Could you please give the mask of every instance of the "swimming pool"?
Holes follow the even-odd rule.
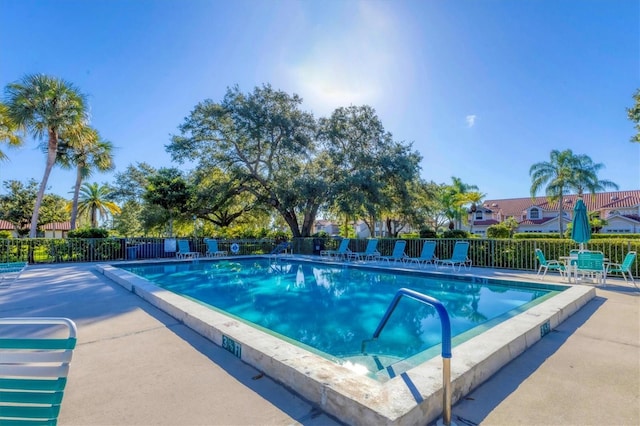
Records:
[[[350,424],[423,424],[436,419],[442,411],[442,361],[440,357],[422,356],[433,349],[428,349],[410,358],[412,362],[384,381],[355,371],[319,355],[318,350],[306,345],[292,344],[290,338],[281,338],[263,327],[250,325],[238,316],[226,313],[163,288],[148,280],[112,265],[100,265],[99,269],[109,278],[168,313],[183,323],[315,404],[324,411]],[[452,399],[454,403],[488,378],[500,368],[536,342],[595,296],[593,287],[563,286],[566,290],[558,292],[559,286],[546,287],[537,283],[515,283],[513,287],[525,287],[552,291],[521,307],[520,312],[488,329],[486,322],[463,333],[472,335],[454,347],[451,361]],[[334,264],[339,272],[351,274],[364,270],[378,272],[378,284],[385,279],[402,280],[417,273],[402,265],[392,268],[372,266],[343,268]],[[469,283],[490,286],[505,282],[481,276],[482,270],[476,268],[473,272],[454,277],[437,272],[426,274],[446,280],[447,284],[461,287]],[[303,265],[304,283],[307,287],[307,274],[304,269],[315,270],[317,262],[300,257],[296,265]],[[230,287],[246,286],[256,277],[243,275],[241,285],[236,274],[235,281],[231,277],[226,284]],[[170,266],[178,273],[196,262],[175,261]],[[322,288],[333,293],[348,292],[347,288],[333,285]],[[280,265],[283,275],[289,273],[298,277],[298,272],[286,271],[288,263]],[[156,262],[156,267],[166,269],[165,262]],[[479,304],[477,311],[484,313],[484,304]],[[251,262],[262,262],[264,258],[254,257]],[[394,359],[393,369],[403,363]],[[281,277],[280,282],[285,289],[287,280]],[[136,262],[135,265],[149,265],[149,262]],[[383,273],[393,270],[392,278]],[[199,281],[186,275],[185,280]],[[382,304],[390,303],[390,298],[386,298]],[[300,291],[291,287],[288,291]],[[431,318],[426,311],[424,317]],[[478,333],[476,329],[485,329]]]
[[[429,349],[420,359],[439,354],[437,347],[441,343],[440,320],[433,307],[421,304],[411,299],[403,299],[391,317],[379,339],[366,343],[366,355],[362,353],[363,343],[370,339],[396,292],[403,287],[434,297],[444,304],[450,316],[454,344],[458,344],[477,334],[554,295],[559,291],[530,284],[507,287],[501,284],[457,280],[445,277],[429,277],[412,273],[395,273],[355,268],[346,264],[336,265],[286,260],[273,261],[265,258],[252,259],[190,262],[183,264],[130,265],[121,267],[148,280],[163,288],[221,310],[249,323],[260,327],[320,355],[381,380],[400,373],[410,366],[410,361],[389,369],[398,361],[407,359]]]

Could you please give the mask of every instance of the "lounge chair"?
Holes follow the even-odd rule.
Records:
[[[379,259],[384,260],[388,262],[392,261],[394,262],[404,262],[409,258],[405,253],[406,241],[402,240],[399,240],[395,242],[394,248],[391,255],[387,256],[380,256]]]
[[[604,253],[597,251],[585,251],[579,253],[574,269],[577,282],[578,275],[580,274],[584,277],[588,276],[597,280],[602,284],[606,286],[606,278],[607,272],[604,260]]]
[[[219,250],[217,240],[213,239],[206,239],[204,240],[207,246],[207,250],[205,254],[205,256],[210,257],[227,256],[228,255],[228,251]]]
[[[69,366],[76,343],[76,325],[68,318],[48,318],[0,318],[0,425],[25,424],[39,424],[56,425],[67,379]],[[61,337],[61,329],[65,331]]]
[[[547,260],[544,254],[541,249],[535,249],[535,253],[540,265],[537,273],[538,277],[542,271],[544,271],[541,278],[542,280],[546,274],[550,270],[557,270],[561,276],[564,276],[566,269],[564,264],[557,260]]]
[[[350,238],[343,238],[337,250],[322,250],[320,253],[321,257],[337,258],[341,259],[346,258],[351,251],[350,251],[348,247],[350,242]]]
[[[177,259],[198,258],[200,253],[195,251],[191,251],[188,240],[178,240],[178,251],[176,254]]]
[[[290,242],[281,242],[269,253],[272,255],[277,255],[283,253],[287,253],[287,251],[292,251],[292,246]]]
[[[628,274],[630,280],[631,280],[635,287],[639,288],[638,287],[631,272],[631,268],[635,260],[636,260],[637,252],[633,251],[629,251],[626,255],[622,263],[609,263],[607,266],[607,275],[610,273],[621,273],[626,283],[628,280],[626,274]]]
[[[458,265],[458,272],[463,265],[466,269],[471,264],[471,260],[468,257],[469,242],[457,241],[454,246],[453,252],[451,258],[447,259],[439,259],[435,262],[436,266],[441,265],[451,265],[452,269],[455,269],[455,266]]]
[[[377,259],[382,255],[377,250],[378,239],[369,239],[365,251],[361,252],[352,252],[347,256],[356,260],[373,260]]]
[[[3,263],[0,263],[0,287],[6,287],[8,286],[19,278],[21,274],[26,268],[29,264],[26,262],[7,262]]]
[[[435,256],[436,242],[434,241],[425,241],[422,248],[421,253],[419,257],[411,258],[408,259],[409,262],[414,262],[418,264],[418,266],[423,265],[430,264],[428,263],[434,264],[439,259]]]

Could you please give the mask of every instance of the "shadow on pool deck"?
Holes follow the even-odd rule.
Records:
[[[0,288],[0,316],[67,316],[78,323],[79,340],[73,360],[60,416],[60,424],[181,425],[207,424],[214,425],[292,424],[330,425],[339,423],[311,405],[164,313],[99,274],[88,264],[31,266],[10,288]],[[640,293],[621,280],[608,280],[607,288],[597,288],[597,297],[453,407],[453,420],[458,424],[605,424],[640,425]],[[473,273],[498,278],[531,278],[533,274],[516,271],[473,269]],[[547,282],[560,282],[556,277],[548,277]]]
[[[58,424],[95,425],[184,425],[207,424],[241,425],[274,424],[335,425],[339,423],[259,372],[143,300],[97,273],[92,264],[33,266],[11,287],[0,290],[0,317],[15,316],[62,316],[72,318],[78,324],[78,342],[70,368],[69,379]]]

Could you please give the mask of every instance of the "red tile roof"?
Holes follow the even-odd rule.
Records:
[[[42,230],[49,231],[69,231],[71,228],[70,220],[65,222],[53,222],[42,226]]]
[[[41,227],[42,230],[49,231],[68,231],[71,229],[70,220],[65,222],[53,222],[45,225]],[[15,229],[14,225],[9,222],[5,220],[0,220],[0,230],[14,231]]]
[[[7,230],[12,231],[15,229],[14,225],[9,222],[5,220],[0,220],[0,230]]]
[[[483,203],[484,207],[489,208],[495,212],[500,212],[503,217],[513,216],[518,220],[528,208],[535,205],[545,210],[558,211],[558,202],[550,203],[545,196],[532,198],[528,197],[522,198],[487,200]],[[598,193],[593,196],[590,194],[584,194],[583,199],[588,211],[593,211],[605,209],[634,207],[640,205],[640,190],[609,192]],[[565,211],[573,209],[577,198],[576,194],[565,195],[563,199],[565,208]]]
[[[538,225],[546,223],[550,221],[556,220],[557,217],[546,217],[546,218],[531,220],[533,219],[526,219],[519,222],[519,224],[524,225],[522,224],[534,225]],[[569,222],[566,220],[565,218],[565,222]]]

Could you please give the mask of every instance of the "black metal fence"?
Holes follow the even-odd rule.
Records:
[[[176,239],[153,238],[63,239],[15,239],[0,239],[0,262],[26,261],[32,263],[92,262],[122,260],[171,258],[175,257],[177,248]],[[578,248],[578,244],[568,239],[470,239],[469,256],[474,266],[502,269],[535,270],[538,266],[534,250],[539,247],[548,259],[556,259],[568,255],[570,250]],[[218,239],[218,250],[227,251],[229,256],[267,254],[271,253],[280,241],[271,239]],[[594,239],[585,245],[585,249],[602,251],[609,261],[620,263],[628,251],[640,251],[640,239]],[[292,241],[293,252],[299,254],[319,254],[320,250],[336,250],[341,239],[331,238],[297,238]],[[451,256],[456,239],[435,239],[437,243],[436,254],[437,258],[447,258]],[[411,257],[418,257],[425,239],[407,239],[406,254]],[[190,250],[198,252],[204,256],[207,251],[207,244],[203,238],[184,238],[189,242]],[[396,239],[379,239],[378,250],[383,255],[391,255]],[[349,247],[351,251],[365,251],[368,239],[351,239]],[[638,276],[640,265],[637,259],[632,268],[634,276]]]

